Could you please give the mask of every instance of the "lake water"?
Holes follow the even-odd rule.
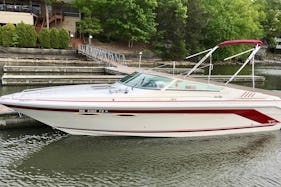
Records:
[[[249,135],[225,136],[200,139],[180,138],[146,138],[124,137],[104,137],[72,136],[46,127],[44,128],[31,128],[0,131],[0,186],[128,186],[281,186],[281,131]],[[263,84],[257,86],[273,90],[281,90],[281,66],[260,66],[256,68],[258,74],[266,75],[267,81]],[[17,91],[23,88],[11,88],[4,87],[1,94]],[[224,72],[230,71],[231,67],[224,66]]]

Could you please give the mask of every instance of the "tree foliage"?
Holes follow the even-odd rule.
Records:
[[[59,41],[59,33],[58,29],[54,28],[50,29],[50,47],[54,49],[59,49],[60,46]]]
[[[173,60],[184,59],[185,55],[196,52],[204,48],[209,48],[225,40],[240,39],[262,39],[272,47],[275,47],[275,38],[281,35],[281,0],[184,0],[76,0],[72,4],[79,8],[82,15],[82,19],[77,26],[77,30],[85,36],[92,34],[95,38],[120,41],[127,41],[129,47],[133,47],[133,42],[141,42],[148,43],[159,54],[165,59],[171,59]],[[21,23],[16,26],[10,24],[0,27],[0,45],[6,46],[33,47],[36,45],[36,34],[32,26]],[[42,29],[38,36],[41,47],[46,48],[66,48],[69,44],[69,34],[64,30],[51,29],[49,32],[47,29]],[[221,52],[228,54],[242,50],[241,45],[232,47],[228,50],[222,48]],[[47,2],[53,2],[58,0],[46,0],[42,3],[47,5]]]
[[[16,31],[18,38],[18,47],[35,47],[36,45],[37,38],[37,34],[33,26],[28,24],[24,24],[23,21],[16,26]]]
[[[205,47],[203,43],[206,38],[208,21],[208,14],[206,9],[203,3],[203,0],[189,0],[187,4],[188,9],[186,22],[185,37],[186,47],[188,55],[189,54],[193,54],[204,49]]]
[[[39,32],[38,37],[33,26],[28,24],[20,23],[16,26],[12,24],[6,24],[6,25],[2,27],[0,25],[0,45],[2,45],[5,47],[36,47],[37,39],[39,40],[40,46],[43,48],[47,48],[64,49],[68,47],[69,47],[70,42],[69,33],[64,29],[57,30],[56,28],[52,28],[51,30],[44,28]]]
[[[209,48],[225,40],[240,39],[262,39],[272,47],[275,47],[275,38],[281,35],[281,0],[188,0],[90,0],[77,0],[72,3],[81,10],[82,15],[82,19],[77,25],[77,30],[85,36],[92,35],[98,38],[105,38],[109,40],[124,41],[128,41],[128,47],[133,47],[133,42],[140,42],[147,43],[165,59],[170,59],[174,60],[183,59],[188,54],[196,52],[204,48]],[[35,47],[36,43],[36,34],[32,26],[21,23],[16,26],[8,24],[0,28],[0,44],[4,46]],[[43,29],[38,36],[41,47],[46,48],[66,48],[69,44],[69,34],[64,30],[51,29],[50,31]],[[227,55],[242,50],[243,47],[235,46],[228,50],[220,49]]]
[[[87,17],[77,23],[77,26],[78,32],[85,34],[94,35],[101,33],[102,31],[101,25],[99,20],[95,18]]]
[[[259,12],[254,8],[252,0],[238,0],[234,1],[230,0],[202,0],[208,12],[208,23],[207,28],[208,30],[205,41],[205,46],[210,47],[214,46],[216,44],[226,40],[241,39],[260,39],[263,35],[263,31],[259,21]],[[221,50],[227,55],[239,51],[246,46],[237,46],[230,47]]]
[[[69,47],[70,43],[70,38],[69,34],[66,30],[62,28],[62,29],[59,30],[59,48],[62,49],[67,49],[65,48]]]
[[[157,33],[153,41],[154,43],[154,47],[160,51],[162,58],[175,60],[182,59],[186,56],[185,39],[184,41],[185,33],[185,27],[187,15],[187,6],[185,1],[177,0],[158,0],[157,15],[156,19],[157,25]]]
[[[155,33],[155,23],[154,21],[155,15],[153,11],[157,4],[155,0],[149,0],[145,1],[141,0],[133,0],[129,1],[125,0],[117,0],[113,1],[108,1],[107,5],[108,4],[110,8],[110,15],[105,22],[104,29],[110,37],[126,40],[128,41],[128,46],[132,48],[133,42],[137,41],[148,42],[151,34]]]
[[[18,42],[18,37],[16,31],[16,27],[12,24],[9,23],[5,25],[2,28],[2,43],[4,47],[13,47],[17,46]]]
[[[79,23],[80,31],[86,33],[96,34],[100,33],[100,36],[105,36],[109,38],[120,40],[124,40],[128,41],[128,46],[132,47],[134,41],[148,42],[151,36],[155,31],[155,14],[154,10],[157,4],[156,0],[145,0],[147,1],[139,0],[94,0],[90,1],[82,0],[76,0],[74,5],[79,8],[84,16],[81,22]]]
[[[50,30],[46,28],[42,28],[44,29],[41,29],[38,35],[38,39],[40,43],[40,46],[43,48],[49,49],[51,47],[50,40]]]
[[[260,23],[261,24],[264,31],[264,40],[268,43],[271,48],[275,48],[276,45],[275,38],[276,37],[281,35],[281,11],[280,13],[281,7],[281,1],[279,0],[255,0],[254,2],[255,8],[259,11],[259,15]]]
[[[0,43],[1,47],[3,44],[2,40],[3,34],[2,35],[3,29],[4,28],[0,26]]]

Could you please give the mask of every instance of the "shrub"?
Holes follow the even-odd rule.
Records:
[[[66,49],[68,46],[69,48],[70,42],[69,34],[63,27],[60,31],[59,29],[59,48],[62,49]]]
[[[3,45],[2,38],[2,27],[0,25],[0,45],[2,46]]]
[[[8,23],[2,27],[2,36],[6,36],[4,37],[2,37],[2,44],[4,47],[8,47],[17,46],[18,42],[18,37],[16,32],[16,28],[13,24],[9,23]]]
[[[37,36],[36,32],[33,26],[31,25],[25,24],[22,22],[16,26],[16,32],[18,36],[18,46],[21,47],[34,47],[36,46]]]
[[[56,28],[52,28],[50,31],[50,42],[51,48],[58,49],[60,47],[59,40],[59,32]]]
[[[44,48],[49,49],[51,47],[50,42],[50,33],[49,29],[45,28],[41,29],[38,35],[38,37],[41,47]]]

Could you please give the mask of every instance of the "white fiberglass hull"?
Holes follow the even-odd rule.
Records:
[[[70,134],[77,135],[108,136],[134,136],[157,137],[191,137],[220,135],[246,133],[279,130],[281,126],[281,109],[273,107],[269,108],[267,107],[255,109],[233,109],[229,108],[225,109],[208,109],[200,110],[196,109],[180,110],[159,110],[155,111],[147,110],[138,110],[134,111],[122,110],[113,110],[93,112],[89,111],[88,112],[70,109],[49,109],[21,107],[13,109],[24,114],[40,121],[55,128]]]

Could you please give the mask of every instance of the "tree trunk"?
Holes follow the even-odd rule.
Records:
[[[133,48],[133,42],[134,41],[130,40],[128,42],[128,48]]]
[[[48,8],[48,4],[47,0],[45,0],[45,4],[46,18],[46,24],[48,30],[49,28],[49,15]]]

